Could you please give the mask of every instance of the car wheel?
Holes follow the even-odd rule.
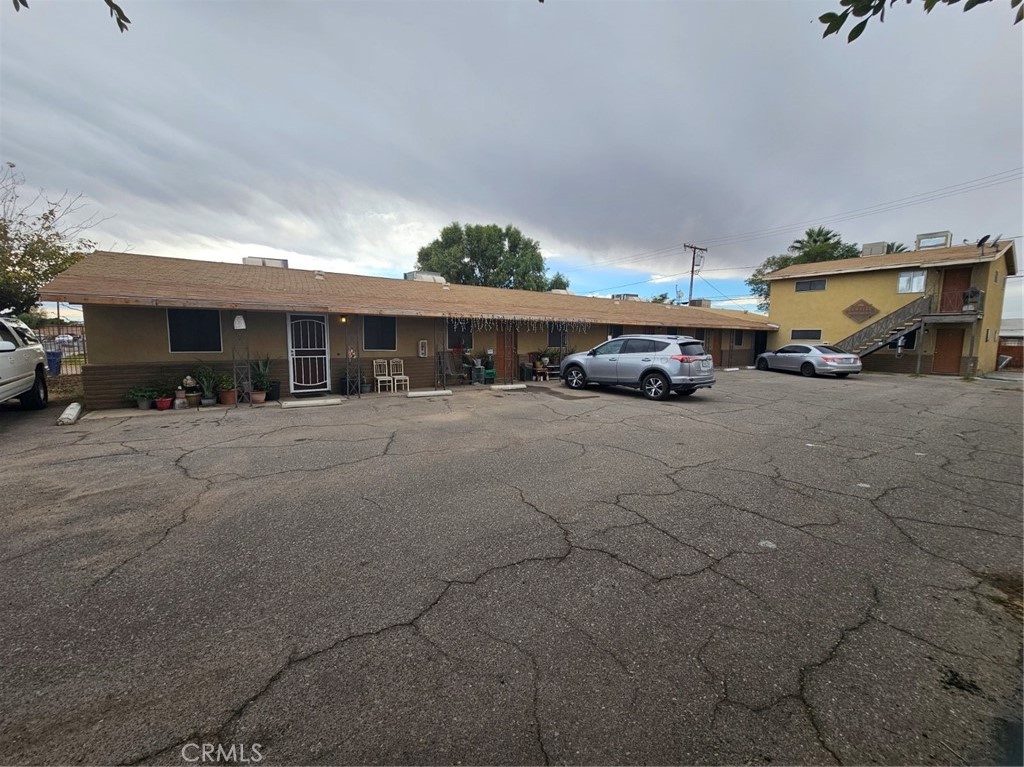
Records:
[[[766,371],[770,368],[767,362],[764,358],[758,358],[756,362],[756,368],[762,371]]]
[[[682,397],[687,397],[692,395],[697,391],[694,389],[689,389],[687,390],[681,390],[677,393]]]
[[[21,397],[22,405],[24,409],[36,410],[45,408],[48,401],[48,389],[45,376],[42,372],[37,371],[34,383],[32,389]]]
[[[563,378],[565,384],[568,388],[577,390],[583,388],[586,384],[586,377],[584,372],[579,366],[573,366],[567,369]]]
[[[642,380],[641,387],[645,397],[652,400],[663,400],[668,395],[669,389],[668,381],[663,374],[653,372],[646,375]]]
[[[800,370],[801,374],[806,377],[813,377],[815,374],[815,368],[813,364],[809,362],[802,363]]]
[[[849,376],[849,373],[844,372],[842,373],[837,373],[835,374],[837,378],[845,378]]]

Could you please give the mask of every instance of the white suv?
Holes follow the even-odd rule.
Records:
[[[0,317],[0,403],[12,398],[18,398],[25,409],[40,409],[46,406],[48,399],[48,391],[46,375],[46,357],[45,352],[32,330],[19,320],[13,317]]]

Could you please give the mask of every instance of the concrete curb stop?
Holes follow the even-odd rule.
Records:
[[[67,406],[61,415],[57,420],[57,425],[72,425],[78,420],[82,413],[83,409],[82,404],[75,402]]]
[[[413,391],[407,392],[407,398],[417,398],[441,396],[452,396],[453,392],[450,390],[445,389],[445,390]]]

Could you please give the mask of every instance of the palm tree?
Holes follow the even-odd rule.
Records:
[[[902,243],[892,242],[888,242],[886,245],[886,254],[896,253],[907,252],[906,246]]]
[[[820,226],[807,229],[803,238],[794,240],[791,246],[788,248],[789,252],[797,256],[803,255],[809,248],[826,245],[833,245],[838,246],[841,242],[841,235],[833,230]]]

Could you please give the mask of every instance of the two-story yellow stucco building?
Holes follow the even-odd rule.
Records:
[[[791,266],[766,276],[770,286],[770,321],[779,328],[768,336],[770,350],[801,340],[831,344],[862,356],[865,370],[954,375],[980,375],[996,369],[1000,322],[1007,276],[1017,274],[1013,241],[951,247],[948,235],[940,247]]]

